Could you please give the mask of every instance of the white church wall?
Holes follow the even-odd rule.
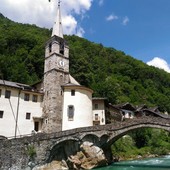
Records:
[[[93,125],[92,122],[92,92],[86,89],[74,88],[69,87],[71,88],[66,87],[64,91],[64,100],[63,111],[63,115],[62,130],[66,130],[75,128],[91,126]],[[68,112],[69,106],[73,106],[74,108],[74,113],[73,118],[69,118]],[[73,97],[71,94],[71,90],[75,90],[75,94]]]

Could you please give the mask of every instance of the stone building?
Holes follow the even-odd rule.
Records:
[[[67,43],[64,39],[62,28],[62,24],[60,10],[60,4],[58,4],[57,17],[53,27],[51,38],[46,42],[45,49],[45,53],[44,76],[42,81],[32,86],[15,82],[0,80],[0,136],[11,137],[16,137],[29,134],[33,132],[43,132],[48,133],[65,130],[81,127],[89,126],[93,125],[94,114],[92,106],[92,90],[79,84],[69,73],[69,47]],[[100,123],[103,124],[105,123],[104,112],[102,110],[102,118]],[[104,109],[103,103],[100,102],[101,104],[102,109]]]

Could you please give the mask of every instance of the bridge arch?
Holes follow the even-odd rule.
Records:
[[[57,142],[56,141],[48,152],[47,150],[47,163],[49,163],[55,160],[60,161],[64,159],[67,160],[67,158],[69,155],[73,155],[77,153],[78,152],[80,147],[80,143],[79,140],[78,140],[74,138],[69,138],[71,139],[64,140]]]
[[[146,128],[153,128],[162,129],[166,131],[170,132],[170,127],[165,125],[159,124],[148,123],[144,123],[142,124],[138,124],[125,127],[116,131],[113,131],[113,132],[110,136],[107,142],[107,143],[104,144],[108,146],[106,147],[109,147],[117,140],[123,136],[137,129]]]

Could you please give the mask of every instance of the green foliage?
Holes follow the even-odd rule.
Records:
[[[36,151],[34,145],[30,144],[32,145],[28,145],[27,149],[27,153],[30,158],[30,159],[34,159],[34,158],[36,155]]]
[[[147,65],[141,61],[135,59],[121,51],[119,51],[113,48],[107,48],[100,44],[93,43],[85,39],[72,35],[74,36],[64,36],[69,45],[70,49],[70,72],[74,78],[82,84],[94,90],[94,96],[99,97],[107,97],[111,103],[116,104],[124,102],[129,102],[136,105],[145,104],[149,106],[154,106],[156,105],[160,107],[161,111],[166,111],[170,113],[170,74],[164,71]],[[34,25],[22,24],[13,22],[1,15],[0,16],[0,75],[2,80],[2,73],[4,79],[18,82],[31,84],[41,80],[43,76],[44,60],[44,43],[50,38],[51,30],[40,28]]]
[[[44,52],[44,44],[47,39],[48,39],[49,35],[49,30],[43,29],[33,25],[15,23],[6,18],[1,15],[0,18],[0,72],[3,73],[3,78],[7,80],[15,81],[23,83],[33,83],[41,79],[43,75]]]
[[[114,143],[111,148],[112,148],[112,151],[113,155],[119,157],[123,159],[136,158],[139,156],[146,157],[153,154],[156,155],[166,155],[170,153],[170,133],[163,130],[158,129],[144,128],[142,129],[140,129],[130,132],[128,137],[125,137],[121,138]]]
[[[137,147],[138,148],[140,148],[148,145],[150,141],[150,139],[152,135],[152,130],[148,128],[144,128],[142,129],[138,129],[130,133],[130,134],[134,140]]]
[[[99,44],[92,43],[85,39],[74,36],[64,36],[69,43],[70,49],[70,62],[71,66],[70,69],[71,73],[82,85],[86,85],[94,90],[94,96],[107,97],[111,103],[115,104],[125,102],[129,102],[136,105],[145,104],[149,106],[159,106],[162,112],[166,111],[170,112],[170,74],[162,70],[149,66],[144,63],[124,54],[123,52],[116,50],[112,48],[106,48]]]
[[[120,156],[124,158],[127,158],[135,156],[136,146],[135,148],[134,142],[130,136],[126,136],[124,137],[123,137],[118,140],[111,146],[112,152],[115,157],[120,157]]]

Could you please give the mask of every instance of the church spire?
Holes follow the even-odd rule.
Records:
[[[52,36],[55,36],[53,35],[63,38],[62,22],[61,20],[60,5],[61,1],[59,0],[58,0],[58,4],[57,15],[53,28],[52,32]]]

